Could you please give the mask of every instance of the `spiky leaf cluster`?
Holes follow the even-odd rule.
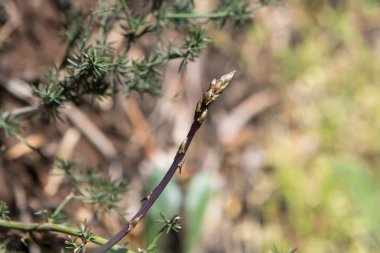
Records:
[[[181,218],[177,215],[174,216],[170,219],[166,218],[163,214],[159,214],[161,215],[161,219],[157,221],[165,224],[161,231],[165,231],[167,235],[168,234],[171,232],[179,232],[182,228],[181,224],[179,223]]]
[[[102,207],[107,211],[108,211],[114,208],[117,208],[122,196],[127,190],[127,183],[123,181],[118,181],[112,180],[100,174],[95,172],[95,174],[92,169],[87,172],[85,178],[86,186],[79,188],[80,195],[78,198],[82,199],[90,203],[98,205]]]
[[[0,220],[10,220],[9,213],[10,213],[7,205],[4,201],[0,201]]]
[[[211,40],[209,37],[205,36],[203,31],[200,27],[196,27],[190,31],[190,36],[186,37],[181,47],[175,48],[177,47],[168,47],[168,58],[170,59],[181,58],[182,60],[180,66],[180,72],[186,69],[189,62],[192,61],[199,56],[205,47]]]
[[[19,129],[20,124],[19,120],[13,115],[11,114],[7,114],[7,115],[0,113],[0,129],[7,135],[12,135],[16,134],[18,127]]]
[[[65,241],[66,247],[67,249],[71,249],[74,253],[78,253],[85,252],[85,248],[88,242],[89,242],[93,239],[94,235],[90,230],[87,225],[85,221],[84,223],[80,224],[79,229],[78,235],[74,237],[70,236],[69,235],[69,239]]]
[[[159,66],[166,62],[166,59],[156,54],[150,54],[147,59],[136,60],[132,60],[128,68],[127,78],[125,82],[126,91],[129,92],[133,90],[143,93],[146,92],[150,93],[154,95],[159,95],[160,86],[159,81],[160,73]]]
[[[75,199],[81,200],[87,203],[96,205],[102,208],[106,211],[109,211],[117,207],[122,195],[127,191],[127,183],[122,180],[118,181],[109,179],[108,177],[103,174],[99,168],[88,168],[85,173],[81,174],[76,173],[74,170],[76,168],[76,164],[65,160],[57,160],[56,163],[58,168],[62,169],[66,176],[72,183],[76,187],[76,192]]]

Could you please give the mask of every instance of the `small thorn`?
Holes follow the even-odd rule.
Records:
[[[182,168],[184,163],[186,159],[186,155],[184,155],[184,156],[179,163],[177,167],[179,170],[179,174],[181,174]]]
[[[203,123],[207,116],[207,110],[208,112],[207,108],[206,108],[197,119],[198,123],[201,124]]]
[[[142,215],[141,215],[135,219],[134,220],[130,222],[130,225],[133,227],[131,228],[135,228],[137,224],[141,221],[142,217]]]
[[[187,137],[181,144],[178,150],[178,154],[184,153],[185,152],[185,148],[187,143]]]

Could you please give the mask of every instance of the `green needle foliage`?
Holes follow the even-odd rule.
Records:
[[[215,11],[208,13],[194,13],[194,1],[175,1],[171,4],[154,1],[153,8],[150,12],[137,13],[130,9],[126,1],[104,1],[98,1],[97,10],[86,16],[82,13],[75,11],[68,3],[59,5],[67,19],[66,30],[62,33],[69,44],[66,56],[59,67],[48,70],[43,82],[33,88],[33,94],[40,99],[42,105],[50,115],[56,115],[60,107],[67,101],[79,102],[85,94],[95,97],[109,96],[115,85],[123,88],[128,93],[134,91],[156,95],[160,95],[161,70],[170,60],[178,58],[182,59],[179,71],[185,71],[188,63],[198,57],[211,39],[206,36],[202,25],[194,21],[199,18],[214,22],[219,26],[223,26],[227,21],[231,21],[238,25],[244,23],[250,19],[252,8],[244,1],[222,1]],[[183,41],[176,46],[169,42],[162,41],[158,47],[140,59],[128,59],[128,53],[132,45],[139,42],[142,37],[150,33],[154,33],[159,41],[163,32],[170,29],[179,30],[185,35]],[[124,41],[121,48],[116,48],[106,39],[114,27],[121,27],[123,31]],[[95,33],[96,39],[92,40]]]
[[[58,160],[57,163],[58,167],[63,170],[66,176],[74,186],[76,190],[72,198],[75,199],[80,200],[86,203],[92,204],[102,208],[103,210],[108,211],[113,209],[117,209],[119,203],[122,195],[127,192],[127,184],[124,180],[116,181],[110,179],[102,173],[100,169],[92,168],[87,169],[84,175],[79,175],[74,172],[76,165],[75,163],[70,162],[63,160]]]
[[[80,229],[77,235],[74,237],[69,236],[69,239],[65,241],[66,247],[67,249],[71,249],[75,253],[81,252],[85,252],[85,247],[87,244],[87,243],[92,241],[94,237],[94,235],[89,229],[85,223],[80,225]]]
[[[16,134],[18,129],[19,129],[20,124],[19,120],[14,116],[15,115],[9,114],[4,117],[1,117],[2,114],[0,112],[0,129],[7,135],[14,135]]]
[[[182,228],[180,222],[179,224],[180,218],[177,214],[170,219],[166,218],[162,213],[161,215],[161,219],[156,221],[160,223],[164,223],[164,225],[157,234],[150,244],[146,250],[140,250],[141,253],[150,253],[159,252],[158,246],[158,242],[161,236],[164,232],[167,234],[171,232],[179,232]]]

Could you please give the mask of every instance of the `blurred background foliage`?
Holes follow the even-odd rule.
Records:
[[[253,182],[253,187],[268,184],[271,192],[259,205],[253,205],[262,214],[260,236],[266,249],[275,241],[284,247],[297,246],[301,252],[378,252],[380,248],[380,215],[378,209],[380,205],[380,161],[379,157],[380,151],[380,71],[380,34],[379,25],[380,13],[379,2],[371,0],[359,1],[324,1],[302,0],[290,2],[282,7],[262,9],[256,13],[256,21],[247,31],[241,48],[235,49],[242,67],[255,81],[278,91],[281,98],[281,106],[265,116],[258,126],[258,136],[264,149],[268,172]],[[224,52],[234,52],[234,43],[232,37],[229,43],[218,43]],[[252,194],[253,200],[258,195]],[[258,239],[252,236],[251,240]]]
[[[305,253],[332,252],[378,252],[380,248],[380,215],[378,209],[380,205],[380,145],[380,60],[380,5],[378,1],[302,0],[298,1],[278,2],[273,6],[261,8],[254,13],[254,22],[235,37],[218,30],[213,31],[214,46],[239,65],[239,71],[244,72],[255,86],[275,90],[279,97],[279,105],[250,122],[254,137],[248,141],[248,145],[239,150],[243,153],[251,148],[263,151],[263,162],[258,173],[254,167],[233,173],[243,173],[236,184],[232,179],[227,185],[235,185],[218,193],[225,196],[226,217],[232,219],[232,236],[228,230],[218,231],[233,237],[231,252],[269,252],[274,244],[283,249],[294,247]],[[197,219],[203,219],[201,211]],[[222,224],[213,224],[217,227]]]

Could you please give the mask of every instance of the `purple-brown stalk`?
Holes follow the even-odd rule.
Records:
[[[189,146],[195,134],[202,124],[207,116],[208,107],[224,90],[234,77],[235,71],[233,71],[228,74],[224,75],[218,80],[214,79],[210,84],[208,90],[204,93],[202,98],[197,103],[193,122],[187,136],[180,146],[174,158],[174,160],[171,166],[159,184],[144,200],[145,200],[138,212],[130,219],[126,226],[122,229],[105,244],[93,252],[96,253],[104,253],[121,240],[125,236],[136,226],[158,198],[169,182],[177,170],[178,168],[180,171],[184,162],[185,156]]]

